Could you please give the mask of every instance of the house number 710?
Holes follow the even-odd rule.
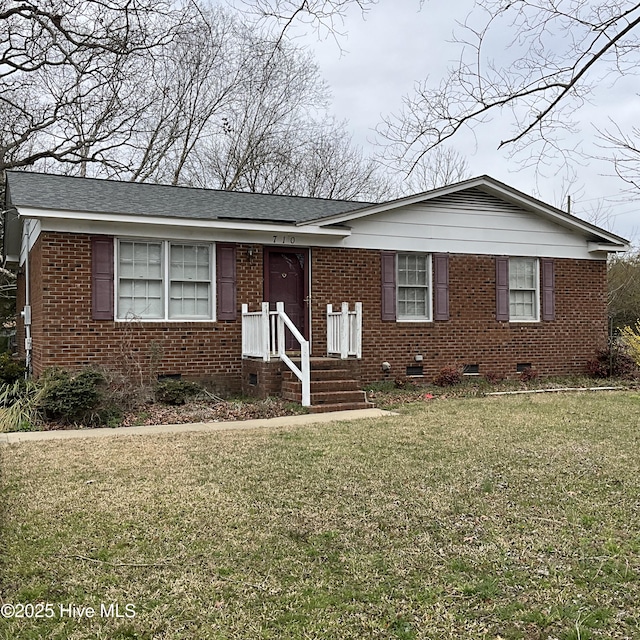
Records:
[[[274,235],[273,238],[273,243],[276,244],[295,244],[296,240],[296,236],[288,236],[284,235],[282,236]]]

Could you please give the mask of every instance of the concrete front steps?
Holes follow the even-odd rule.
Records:
[[[331,358],[311,358],[311,381],[311,406],[307,409],[312,413],[318,413],[373,408],[375,405],[367,400],[366,393],[360,387],[359,381],[354,378],[349,367],[340,360]],[[300,403],[302,399],[301,381],[289,370],[282,372],[282,397],[286,400]]]

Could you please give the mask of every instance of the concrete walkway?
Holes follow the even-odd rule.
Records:
[[[0,444],[9,444],[33,441],[74,439],[81,438],[99,438],[106,437],[172,433],[205,432],[232,430],[242,430],[306,425],[396,415],[392,412],[374,408],[368,409],[312,414],[306,414],[265,419],[258,419],[242,421],[217,422],[107,428],[22,432],[0,433]]]

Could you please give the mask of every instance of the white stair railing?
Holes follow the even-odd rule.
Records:
[[[270,361],[273,356],[281,359],[301,382],[302,386],[302,406],[310,406],[310,357],[309,342],[302,336],[297,328],[285,312],[283,302],[276,303],[276,311],[269,311],[269,302],[263,302],[260,311],[250,313],[246,304],[242,305],[242,358],[253,357],[260,358],[264,361]],[[285,328],[289,330],[300,345],[301,361],[299,368],[287,355],[286,351]]]
[[[302,386],[302,406],[306,407],[311,406],[310,395],[310,361],[309,342],[301,335],[299,331],[284,311],[284,303],[279,301],[276,305],[277,317],[277,332],[278,354],[280,358],[298,378],[301,382]],[[300,345],[301,357],[301,366],[300,368],[286,355],[285,342],[285,325]]]
[[[327,304],[327,355],[339,355],[342,359],[346,359],[350,356],[354,356],[359,359],[362,357],[362,302],[356,302],[354,311],[350,311],[348,302],[343,302],[339,311],[334,311],[331,304]]]
[[[260,358],[264,361],[270,361],[271,357],[276,355],[278,351],[272,351],[270,337],[270,318],[269,303],[263,302],[260,311],[253,312],[249,312],[247,303],[242,305],[242,358],[251,357]]]

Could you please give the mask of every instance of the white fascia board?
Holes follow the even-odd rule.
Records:
[[[406,197],[389,202],[375,205],[359,210],[312,221],[322,226],[339,224],[360,218],[431,200],[446,195],[474,188],[478,188],[487,193],[512,203],[526,210],[542,216],[564,227],[591,237],[595,235],[609,245],[630,247],[627,240],[560,210],[504,184],[488,176],[479,176],[462,182]],[[298,225],[303,226],[304,222]]]
[[[104,222],[114,224],[121,224],[134,223],[138,225],[161,226],[251,232],[285,234],[289,234],[293,232],[305,235],[327,236],[343,238],[352,234],[349,228],[326,228],[320,225],[314,224],[307,225],[301,228],[294,225],[226,220],[215,220],[132,215],[122,214],[111,214],[71,211],[63,211],[20,207],[19,212],[20,217],[44,220],[52,219],[82,222]]]

